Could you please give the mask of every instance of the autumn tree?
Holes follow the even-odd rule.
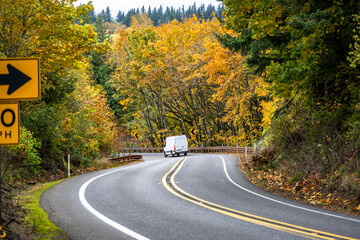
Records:
[[[256,80],[244,64],[244,58],[239,54],[235,54],[221,46],[215,34],[222,31],[219,21],[215,17],[212,21],[199,20],[195,16],[181,24],[175,20],[170,23],[154,28],[154,26],[123,30],[114,45],[114,50],[111,57],[117,69],[112,81],[123,98],[120,102],[123,106],[124,111],[130,111],[133,131],[141,132],[153,145],[161,145],[164,135],[177,134],[187,134],[194,144],[202,145],[249,143],[259,136],[264,123],[262,95],[257,90],[265,85],[260,77]],[[195,129],[196,135],[190,135],[190,129]]]
[[[40,57],[41,65],[42,97],[40,101],[26,102],[21,103],[21,119],[22,129],[28,134],[22,134],[23,138],[20,142],[37,147],[36,153],[28,155],[33,159],[34,163],[39,164],[45,169],[52,170],[63,167],[63,159],[64,153],[73,150],[77,153],[77,163],[82,163],[84,159],[88,160],[107,148],[105,143],[95,139],[99,137],[103,131],[101,124],[95,124],[99,120],[95,118],[96,114],[76,114],[79,110],[79,104],[86,99],[90,102],[95,101],[102,105],[104,98],[99,91],[87,91],[88,96],[78,95],[85,99],[78,99],[74,103],[68,100],[76,93],[80,76],[72,73],[86,71],[88,67],[87,51],[103,51],[107,46],[98,42],[94,25],[83,22],[84,17],[94,9],[89,4],[75,7],[72,0],[66,0],[61,2],[48,0],[42,1],[33,0],[27,1],[0,1],[0,57]],[[66,135],[68,118],[73,122],[79,122],[76,132],[81,133],[81,123],[89,123],[88,125],[93,127],[95,134],[85,136],[80,134],[83,138],[79,141]],[[96,109],[100,114],[107,109],[102,106]],[[24,147],[19,151],[34,151],[34,148],[28,148]],[[82,108],[94,109],[94,103]],[[79,150],[90,145],[89,151]],[[77,119],[82,115],[84,120]],[[94,141],[100,143],[91,145]],[[108,119],[108,114],[103,116]],[[92,85],[89,80],[87,84]]]
[[[110,155],[113,148],[115,135],[117,131],[114,116],[110,108],[107,103],[107,97],[101,85],[95,85],[90,78],[89,72],[86,67],[84,70],[68,73],[78,80],[74,83],[75,91],[68,95],[66,103],[68,111],[63,121],[61,122],[62,136],[61,140],[67,148],[68,152],[73,154],[73,159],[82,165],[89,165],[93,159],[98,157],[103,153]]]
[[[148,17],[146,13],[141,13],[143,14],[139,15],[132,16],[131,21],[131,27],[135,29],[140,29],[142,27],[147,28],[153,25],[152,20]]]

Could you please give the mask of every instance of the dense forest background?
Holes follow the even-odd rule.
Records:
[[[36,0],[32,0],[25,3],[21,1],[14,3],[10,1],[4,1],[0,3],[1,10],[0,23],[1,27],[0,36],[0,57],[4,58],[27,57],[38,57],[41,61],[41,78],[42,84],[41,101],[21,102],[21,138],[20,145],[1,147],[2,177],[14,180],[30,177],[38,177],[48,171],[56,172],[65,170],[65,155],[70,154],[74,168],[79,167],[90,166],[93,160],[102,156],[109,156],[116,151],[116,146],[144,144],[152,145],[144,136],[141,141],[134,138],[134,132],[126,126],[134,114],[124,110],[120,103],[123,93],[119,93],[115,85],[110,81],[115,72],[116,66],[110,62],[109,56],[113,48],[114,40],[121,30],[131,31],[131,25],[139,27],[145,23],[152,26],[164,24],[174,20],[181,22],[194,15],[198,15],[201,19],[210,19],[215,11],[221,16],[223,7],[206,6],[202,5],[198,7],[194,4],[186,9],[163,8],[133,9],[127,12],[119,12],[114,19],[108,7],[96,15],[91,4],[82,5],[75,7],[72,0],[61,3],[50,0],[40,2]]]
[[[142,8],[118,13],[113,17],[109,8],[96,15],[91,4],[75,7],[72,1],[33,0],[15,1],[0,1],[0,57],[38,57],[41,61],[42,95],[41,101],[21,102],[21,144],[14,146],[1,147],[2,168],[9,178],[16,180],[26,176],[39,176],[46,171],[55,172],[64,168],[64,155],[70,152],[75,167],[89,166],[95,158],[115,152],[118,146],[161,146],[166,136],[177,134],[186,134],[192,146],[256,146],[259,168],[266,171],[275,169],[292,176],[291,181],[296,182],[311,176],[323,179],[324,186],[331,191],[341,191],[360,196],[360,120],[359,49],[360,9],[359,2],[354,0],[328,1],[307,0],[303,1],[223,1],[219,7],[201,5],[178,8]]]
[[[175,19],[180,22],[184,21],[186,19],[193,17],[193,15],[206,20],[212,18],[214,11],[220,18],[224,9],[224,5],[220,4],[216,7],[211,4],[206,6],[202,4],[198,7],[195,2],[192,6],[187,7],[183,6],[180,8],[176,9],[172,7],[166,7],[166,9],[161,6],[157,9],[156,7],[152,8],[151,6],[147,9],[143,6],[140,8],[132,9],[125,13],[126,12],[119,11],[116,15],[116,17],[113,16],[109,7],[103,10],[98,14],[93,11],[89,12],[88,17],[89,20],[94,23],[97,21],[97,18],[101,17],[104,22],[110,23],[115,22],[119,24],[123,24],[127,27],[130,27],[131,23],[131,18],[137,15],[146,14],[151,20],[154,26],[156,26],[170,22]]]

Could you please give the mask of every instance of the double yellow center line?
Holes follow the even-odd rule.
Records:
[[[242,220],[253,223],[259,225],[271,228],[292,234],[304,237],[311,239],[340,239],[353,240],[355,239],[330,233],[325,232],[290,224],[283,222],[270,219],[250,214],[232,209],[219,205],[212,203],[196,197],[186,192],[177,186],[174,179],[176,175],[182,167],[187,159],[188,158],[183,158],[176,163],[171,169],[162,179],[162,183],[166,189],[175,195],[188,201],[198,205],[223,214]]]

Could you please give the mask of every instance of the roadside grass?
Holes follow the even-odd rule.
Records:
[[[31,239],[39,240],[48,239],[68,239],[65,233],[53,223],[49,219],[49,215],[41,208],[40,202],[41,194],[48,189],[60,182],[62,180],[54,182],[37,184],[19,196],[19,202],[24,208],[27,213],[24,220],[26,225],[32,230],[34,234]]]
[[[41,208],[40,201],[42,193],[50,188],[55,185],[66,179],[67,173],[63,172],[59,172],[56,176],[58,179],[61,178],[61,180],[50,182],[39,183],[20,193],[17,198],[18,204],[23,207],[26,213],[24,219],[23,219],[27,234],[26,239],[37,240],[43,240],[47,239],[58,240],[68,240],[69,238],[64,232],[53,223],[49,219],[49,215]],[[95,160],[91,167],[86,167],[75,169],[74,170],[71,177],[99,170],[122,166],[132,163],[139,162],[139,160],[135,160],[128,162],[120,162],[120,163],[108,161],[105,157],[100,159]]]

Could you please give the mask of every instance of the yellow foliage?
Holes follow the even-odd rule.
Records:
[[[130,100],[138,106],[137,112],[132,115],[137,124],[144,124],[143,130],[147,136],[157,136],[155,132],[168,129],[168,125],[178,120],[176,132],[188,133],[194,126],[198,131],[190,138],[195,141],[202,139],[234,145],[239,144],[248,144],[261,134],[262,127],[267,126],[275,110],[277,99],[271,99],[269,95],[268,86],[262,78],[253,76],[251,70],[246,67],[244,56],[226,49],[218,41],[215,34],[235,34],[230,31],[225,32],[217,18],[205,21],[194,17],[181,23],[176,21],[156,27],[135,27],[120,31],[114,43],[111,58],[117,69],[112,81],[123,98],[119,102],[126,111]],[[218,126],[227,126],[227,129],[222,129]]]
[[[69,69],[79,69],[83,67],[82,63],[87,61],[83,52],[103,50],[107,47],[106,44],[97,45],[95,29],[93,25],[82,25],[74,24],[74,20],[80,20],[80,17],[92,9],[90,4],[82,5],[78,7],[74,7],[73,0],[65,0],[61,1],[45,0],[41,1],[35,0],[4,0],[0,2],[1,15],[0,13],[0,55],[4,57],[39,57],[41,61],[42,85],[43,91],[54,88],[51,81],[47,77],[48,73],[53,73],[66,75]]]
[[[153,25],[152,20],[148,17],[146,13],[145,13],[138,15],[134,15],[131,19],[131,28],[134,29],[138,30],[142,28],[147,28]]]
[[[107,103],[106,95],[101,86],[94,86],[90,78],[87,68],[85,68],[72,73],[76,76],[75,89],[73,95],[75,98],[74,100],[77,105],[78,111],[73,119],[67,118],[64,121],[64,127],[70,124],[77,125],[77,129],[81,129],[80,125],[84,126],[85,135],[88,135],[86,147],[87,151],[99,151],[99,147],[104,148],[109,148],[115,139],[116,131],[116,125],[113,114]],[[86,118],[86,122],[81,120]]]

